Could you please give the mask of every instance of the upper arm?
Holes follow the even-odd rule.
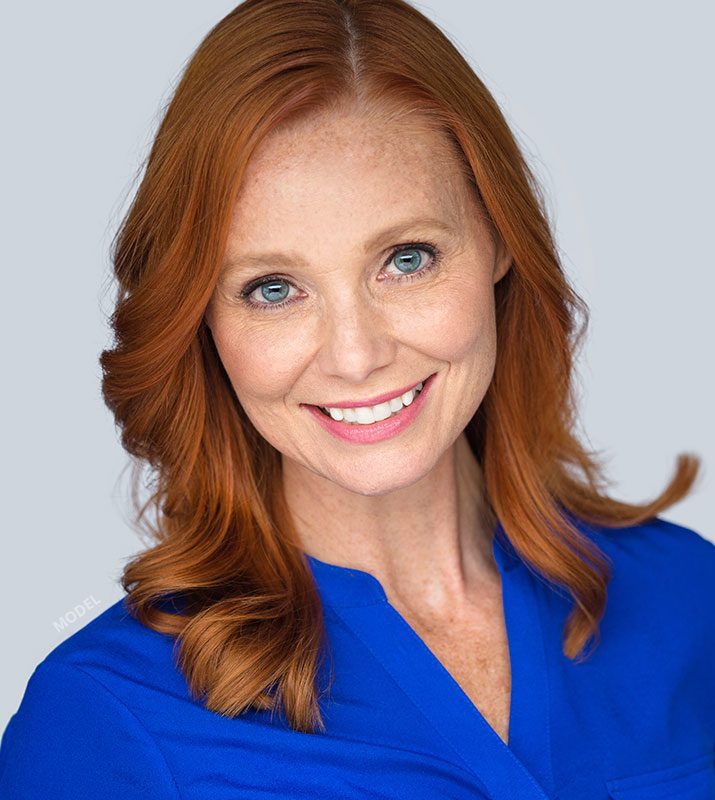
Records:
[[[46,660],[37,667],[28,682],[21,704],[5,730],[0,747],[0,796],[6,800],[28,800],[52,798],[56,800],[137,800],[151,797],[160,800],[178,800],[180,796],[168,767],[155,741],[133,713],[90,674],[71,664]]]

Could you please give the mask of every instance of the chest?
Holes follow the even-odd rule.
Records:
[[[490,604],[482,611],[471,614],[465,619],[430,621],[419,619],[406,610],[400,610],[401,614],[441,664],[446,669],[504,743],[508,743],[511,690],[510,656],[501,600]]]

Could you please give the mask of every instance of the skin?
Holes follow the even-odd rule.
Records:
[[[494,286],[506,273],[512,260],[501,241],[494,241],[450,143],[418,117],[392,117],[379,124],[353,107],[274,130],[251,158],[234,210],[223,270],[204,316],[236,395],[256,428],[282,455],[285,494],[304,550],[322,561],[367,571],[379,580],[392,603],[426,621],[467,619],[474,608],[492,609],[498,573],[492,554],[493,523],[483,501],[481,471],[463,431],[482,401],[493,376],[496,354]],[[357,445],[337,439],[323,429],[301,403],[327,405],[332,401],[366,398],[414,384],[435,371],[437,376],[421,414],[409,428],[385,442]],[[275,274],[285,279],[292,304],[280,309],[250,308],[238,295],[250,280]],[[386,262],[395,246],[427,241],[441,250],[441,263],[418,280],[405,280],[399,257]],[[422,217],[436,218],[453,227],[450,234],[421,225],[368,251],[364,243],[394,223]],[[239,256],[280,251],[286,255],[278,264],[237,264]],[[263,296],[259,287],[250,296],[256,303],[277,304],[284,295]],[[430,253],[420,250],[423,271],[433,262]]]

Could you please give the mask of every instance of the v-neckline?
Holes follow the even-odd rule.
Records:
[[[502,603],[508,643],[511,677],[508,744],[503,741],[445,666],[389,600],[379,580],[366,571],[327,563],[306,554],[322,598],[380,663],[411,701],[494,798],[516,796],[524,800],[546,800],[553,795],[549,714],[547,665],[538,599],[532,575],[511,544],[498,520],[492,538],[492,550],[501,577]]]

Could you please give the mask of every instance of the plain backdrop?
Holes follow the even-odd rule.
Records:
[[[0,729],[16,709],[32,670],[47,653],[122,596],[118,577],[127,558],[145,547],[128,523],[128,470],[112,417],[101,401],[99,353],[112,342],[107,321],[114,295],[109,272],[108,246],[134,189],[162,110],[188,58],[210,28],[236,5],[218,0],[126,0],[119,2],[12,3],[4,9],[2,158],[3,282],[3,437],[2,614],[5,643],[0,694]],[[693,494],[662,516],[715,540],[712,503],[715,442],[712,344],[715,340],[715,265],[712,243],[714,164],[712,4],[687,0],[680,3],[604,0],[600,3],[436,0],[415,4],[448,34],[497,98],[546,192],[565,269],[592,311],[589,332],[579,363],[582,423],[589,444],[606,455],[614,496],[636,503],[652,499],[670,477],[679,451],[702,455],[705,470]],[[97,603],[82,618],[58,632],[52,624],[87,598]]]

